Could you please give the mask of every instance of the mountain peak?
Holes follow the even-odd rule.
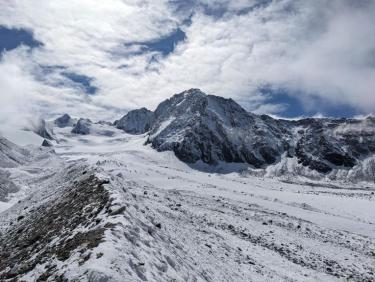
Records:
[[[146,142],[159,151],[173,151],[178,158],[185,162],[192,163],[199,161],[210,164],[216,164],[220,162],[246,163],[258,168],[264,168],[269,165],[278,163],[283,158],[294,158],[301,166],[310,168],[324,174],[340,168],[353,168],[363,157],[375,152],[374,139],[368,128],[374,128],[361,120],[306,119],[297,121],[277,120],[265,115],[260,116],[248,112],[232,99],[206,94],[199,89],[193,88],[175,95],[159,104],[154,113],[144,108],[132,111],[115,124],[128,133],[136,134],[148,132],[148,138]],[[352,134],[354,128],[361,128],[360,135]],[[373,120],[365,119],[369,123]],[[353,127],[352,123],[359,124]]]
[[[173,95],[171,98],[166,100],[167,101],[175,101],[178,103],[184,101],[190,101],[200,99],[204,99],[208,97],[208,95],[199,89],[195,88],[191,88],[191,89],[183,91],[183,92]]]
[[[129,112],[119,120],[114,123],[117,128],[123,130],[128,133],[133,134],[142,134],[150,130],[152,124],[154,120],[154,113],[151,111],[143,107],[143,108],[135,110],[133,110]]]
[[[74,122],[70,116],[71,115],[69,115],[65,113],[65,114],[55,120],[54,119],[54,124],[61,128],[69,126],[71,126]]]

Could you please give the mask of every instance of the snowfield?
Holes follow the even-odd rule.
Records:
[[[276,281],[375,281],[375,184],[313,181],[302,177],[277,178],[270,176],[255,176],[243,166],[223,164],[215,169],[204,164],[188,165],[178,160],[172,152],[158,152],[145,143],[148,136],[127,134],[116,128],[98,124],[99,128],[89,135],[76,135],[71,133],[71,127],[53,129],[56,139],[55,146],[15,167],[3,168],[17,187],[17,191],[8,195],[8,202],[0,202],[0,281]]]

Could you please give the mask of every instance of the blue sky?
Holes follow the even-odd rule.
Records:
[[[18,47],[23,44],[30,47],[31,48],[40,47],[41,43],[34,39],[32,32],[24,29],[13,29],[7,28],[3,26],[0,26],[0,48],[1,52],[12,50]]]
[[[187,0],[159,0],[142,2],[111,0],[106,2],[91,0],[78,2],[70,0],[63,3],[56,0],[41,0],[36,8],[26,0],[15,1],[0,0],[2,8],[0,12],[0,81],[4,93],[0,99],[4,112],[13,111],[44,115],[67,112],[90,117],[111,118],[110,112],[117,113],[144,106],[153,109],[158,103],[174,94],[189,88],[199,88],[207,93],[235,99],[248,110],[288,118],[319,115],[341,117],[349,117],[370,114],[375,111],[375,66],[374,62],[375,38],[372,28],[375,23],[375,2],[369,1],[333,0],[306,1],[298,0]]]
[[[304,98],[305,102],[297,98],[300,96],[304,96],[303,93],[290,93],[288,89],[274,89],[266,87],[261,87],[259,90],[265,97],[267,104],[276,105],[283,105],[280,112],[275,113],[281,117],[291,118],[307,116],[307,117],[316,116],[341,117],[349,118],[365,114],[364,112],[347,104],[336,103],[328,102],[318,96],[312,95]]]
[[[154,40],[143,42],[134,42],[125,44],[126,47],[137,46],[141,48],[137,53],[138,54],[153,52],[166,56],[174,52],[176,46],[182,41],[186,40],[186,34],[179,28],[175,29],[171,33],[161,37]]]

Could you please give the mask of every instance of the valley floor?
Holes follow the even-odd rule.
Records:
[[[17,276],[20,280],[35,281],[47,272],[45,280],[52,281],[57,278],[79,281],[348,281],[375,281],[375,187],[370,185],[311,183],[296,178],[292,184],[278,179],[260,178],[235,172],[227,173],[204,172],[178,161],[172,153],[158,153],[148,146],[143,146],[144,137],[117,133],[112,137],[104,136],[72,136],[61,130],[62,141],[55,147],[56,153],[63,159],[64,167],[55,160],[52,171],[41,169],[32,171],[28,166],[13,171],[12,177],[24,186],[17,195],[22,200],[9,208],[9,204],[1,206],[5,211],[0,215],[1,231],[5,234],[10,227],[6,224],[32,205],[38,206],[52,198],[59,201],[52,188],[60,172],[53,172],[56,167],[65,170],[70,166],[80,167],[80,171],[92,173],[99,179],[106,179],[104,187],[108,191],[111,205],[106,211],[98,211],[95,221],[106,222],[103,238],[97,246],[79,251],[71,250],[71,256],[62,261],[51,256],[32,269]],[[75,233],[93,225],[90,220],[85,227],[76,227]],[[30,178],[32,173],[34,181],[22,181]],[[51,264],[53,271],[45,272]],[[65,175],[64,182],[72,181]]]

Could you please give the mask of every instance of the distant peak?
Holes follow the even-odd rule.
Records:
[[[54,123],[59,127],[64,127],[68,126],[72,124],[72,120],[70,116],[71,115],[65,114],[55,120]]]

